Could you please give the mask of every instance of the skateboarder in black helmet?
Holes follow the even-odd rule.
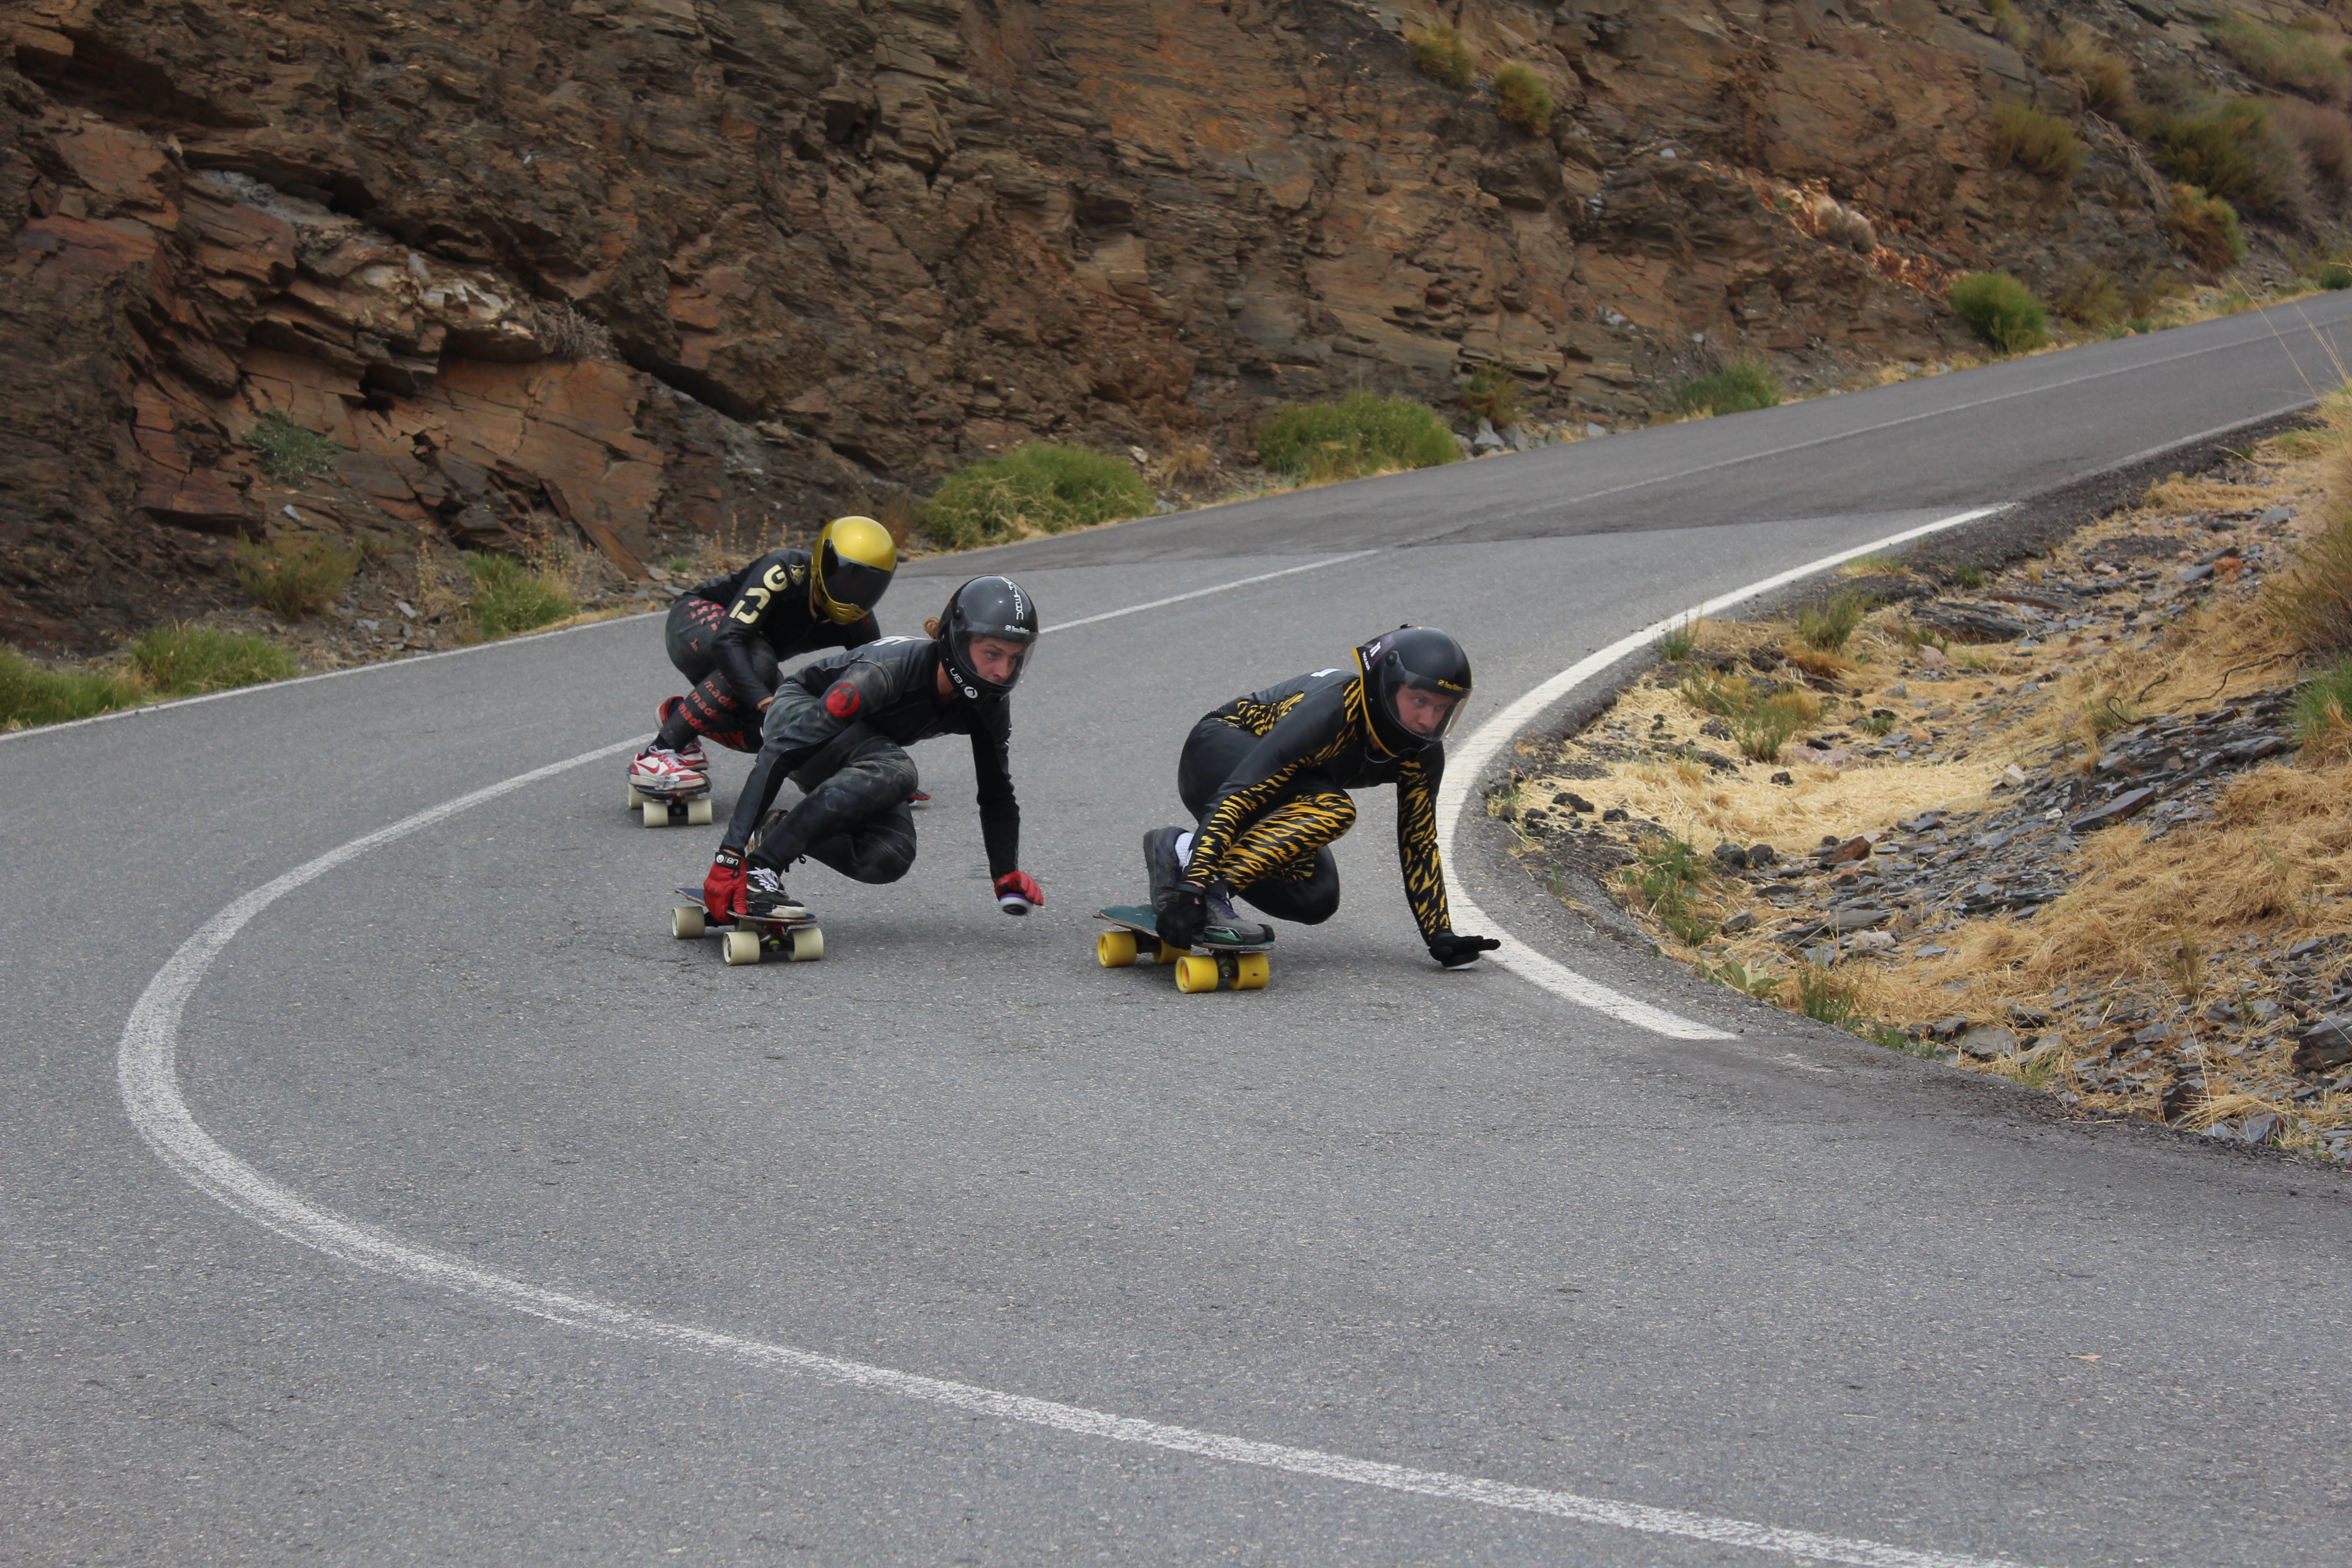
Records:
[[[1471,665],[1457,641],[1442,631],[1408,626],[1358,647],[1349,667],[1321,669],[1226,703],[1197,722],[1179,760],[1179,792],[1197,826],[1153,828],[1143,840],[1159,931],[1164,941],[1184,947],[1220,928],[1246,942],[1268,940],[1272,932],[1233,913],[1234,896],[1278,919],[1318,924],[1337,911],[1340,888],[1330,844],[1352,826],[1356,808],[1346,791],[1386,784],[1397,785],[1399,849],[1407,898],[1432,957],[1450,969],[1470,963],[1498,941],[1451,931],[1437,839],[1435,806],[1444,763],[1443,742],[1471,691]]]
[[[847,515],[826,523],[811,550],[782,549],[765,553],[735,572],[698,584],[673,602],[664,633],[670,661],[695,687],[660,703],[660,732],[631,762],[630,784],[657,789],[698,788],[709,781],[703,738],[737,751],[757,751],[761,714],[777,689],[781,661],[824,647],[854,647],[882,636],[874,612],[896,571],[896,547],[887,531],[871,518]]]
[[[805,855],[860,881],[886,884],[903,877],[915,857],[916,838],[910,803],[919,777],[905,747],[931,736],[959,731],[971,737],[982,835],[993,886],[1004,912],[1022,916],[1045,900],[1036,880],[1018,867],[1019,814],[1009,769],[1010,696],[1032,656],[1040,627],[1033,600],[1009,577],[973,578],[956,590],[925,637],[889,637],[809,664],[784,679],[767,709],[759,753],[704,885],[705,904],[711,921],[730,920],[739,910],[756,915],[788,915],[802,909],[784,893],[783,871]],[[787,812],[768,809],[787,775],[805,793]]]

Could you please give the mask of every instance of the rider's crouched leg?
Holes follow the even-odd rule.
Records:
[[[913,760],[902,747],[863,724],[851,726],[792,776],[806,793],[789,811],[772,815],[762,825],[748,859],[781,868],[806,854],[861,881],[888,881],[903,876],[914,858],[915,839],[912,814],[907,801],[919,780]]]
[[[1340,889],[1336,858],[1328,847],[1323,847],[1273,868],[1271,873],[1252,883],[1235,889],[1235,895],[1247,904],[1271,918],[1305,924],[1319,924],[1330,919],[1339,908]]]

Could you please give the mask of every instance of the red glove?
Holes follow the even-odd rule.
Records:
[[[707,920],[714,923],[735,920],[742,908],[746,879],[740,853],[722,847],[716,855],[702,888]]]
[[[1042,907],[1045,901],[1041,887],[1032,876],[1024,871],[1013,870],[995,879],[994,886],[1002,910],[1009,915],[1024,916],[1036,907]]]

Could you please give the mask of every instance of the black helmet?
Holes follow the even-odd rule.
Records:
[[[826,523],[813,550],[812,597],[814,608],[832,623],[853,625],[874,611],[890,583],[897,563],[895,545],[887,531],[872,518],[846,515]]]
[[[936,638],[943,663],[963,697],[975,700],[1003,698],[1011,691],[1025,668],[1040,630],[1033,598],[1013,580],[998,574],[972,578],[954,592],[938,623]],[[970,650],[974,639],[990,638],[1018,645],[1020,650],[1009,676],[1001,681],[987,680],[978,672]]]
[[[1450,635],[1437,629],[1405,626],[1379,637],[1357,649],[1367,712],[1376,741],[1393,755],[1409,756],[1441,746],[1471,692],[1472,678],[1468,656]]]

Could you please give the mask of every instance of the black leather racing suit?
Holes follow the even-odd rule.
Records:
[[[697,733],[738,751],[756,750],[760,706],[776,689],[781,661],[821,647],[854,647],[881,637],[877,620],[871,613],[848,625],[834,622],[811,607],[809,552],[782,548],[762,555],[736,572],[698,584],[673,603],[666,623],[666,648],[677,669],[697,684],[664,725],[659,743],[677,750]]]
[[[1406,895],[1424,940],[1451,930],[1437,840],[1435,806],[1444,758],[1437,746],[1412,758],[1399,758],[1381,748],[1370,725],[1360,677],[1353,667],[1318,670],[1230,702],[1199,720],[1185,745],[1179,765],[1179,793],[1198,824],[1186,866],[1188,880],[1221,879],[1254,907],[1276,918],[1317,924],[1337,911],[1339,894],[1338,869],[1329,845],[1352,826],[1356,809],[1346,790],[1393,784],[1398,787],[1398,844]]]
[[[992,879],[1017,869],[1020,818],[1009,769],[1010,703],[938,695],[938,645],[928,638],[891,637],[808,664],[783,679],[766,713],[759,754],[722,838],[722,849],[747,850],[746,862],[780,872],[804,854],[863,882],[890,882],[903,876],[915,857],[915,829],[908,797],[918,785],[918,772],[905,747],[931,736],[958,732],[971,736],[983,839]],[[770,806],[787,775],[806,793],[788,812],[770,813]]]

